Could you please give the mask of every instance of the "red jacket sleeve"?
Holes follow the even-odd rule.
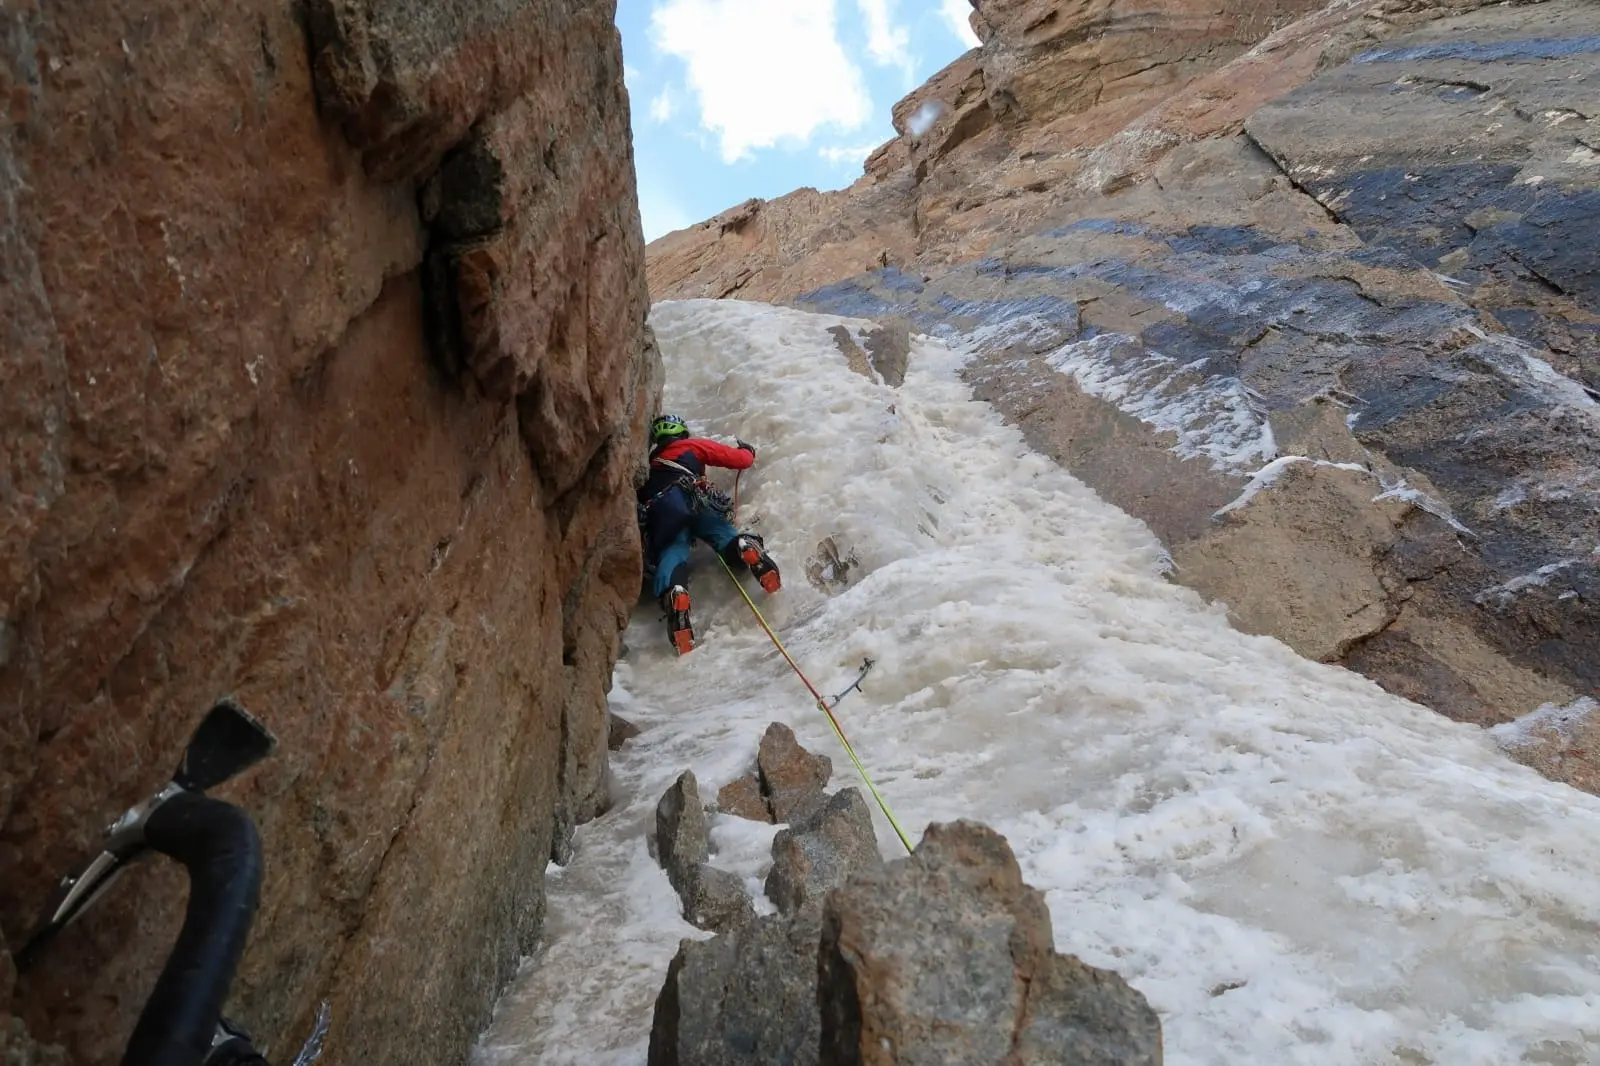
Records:
[[[754,459],[751,453],[741,449],[724,445],[712,440],[700,438],[691,438],[678,442],[662,452],[662,457],[669,459],[684,452],[693,452],[705,465],[739,470],[746,469],[752,466]]]

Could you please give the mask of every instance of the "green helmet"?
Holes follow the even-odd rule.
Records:
[[[653,446],[674,439],[689,436],[689,430],[684,420],[680,417],[673,415],[665,414],[656,418],[650,428],[650,441]]]

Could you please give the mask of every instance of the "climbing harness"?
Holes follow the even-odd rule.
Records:
[[[873,664],[873,660],[865,659],[856,679],[829,703],[806,676],[787,651],[727,562],[719,553],[718,559],[763,630],[785,660],[813,697],[817,706],[824,714],[859,775],[908,853],[913,851],[914,847],[871,778],[834,713],[834,708],[841,698],[852,690],[861,691],[861,683]]]
[[[728,494],[717,488],[706,474],[696,475],[693,471],[671,460],[657,458],[651,461],[652,465],[669,467],[679,472],[681,476],[665,488],[653,496],[640,507],[641,521],[655,501],[673,488],[683,488],[697,508],[706,508],[719,515],[727,516],[734,511],[734,503]]]

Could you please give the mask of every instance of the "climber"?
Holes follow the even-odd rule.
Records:
[[[680,656],[694,647],[686,582],[687,566],[694,537],[706,542],[731,566],[743,563],[769,595],[781,587],[780,571],[765,550],[760,535],[737,531],[727,516],[732,502],[705,477],[707,465],[743,471],[754,463],[755,448],[739,439],[736,448],[691,435],[683,418],[663,414],[651,424],[650,476],[637,495],[647,574],[653,573],[652,590],[667,615],[668,639]]]

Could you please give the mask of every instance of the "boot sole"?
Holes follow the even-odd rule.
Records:
[[[781,577],[775,565],[764,559],[758,550],[751,548],[741,552],[741,559],[752,570],[763,590],[770,594],[778,591],[781,587]]]
[[[669,632],[669,638],[679,656],[686,654],[695,647],[693,630],[688,618],[690,600],[687,592],[681,592],[671,598],[670,606],[672,627]]]

